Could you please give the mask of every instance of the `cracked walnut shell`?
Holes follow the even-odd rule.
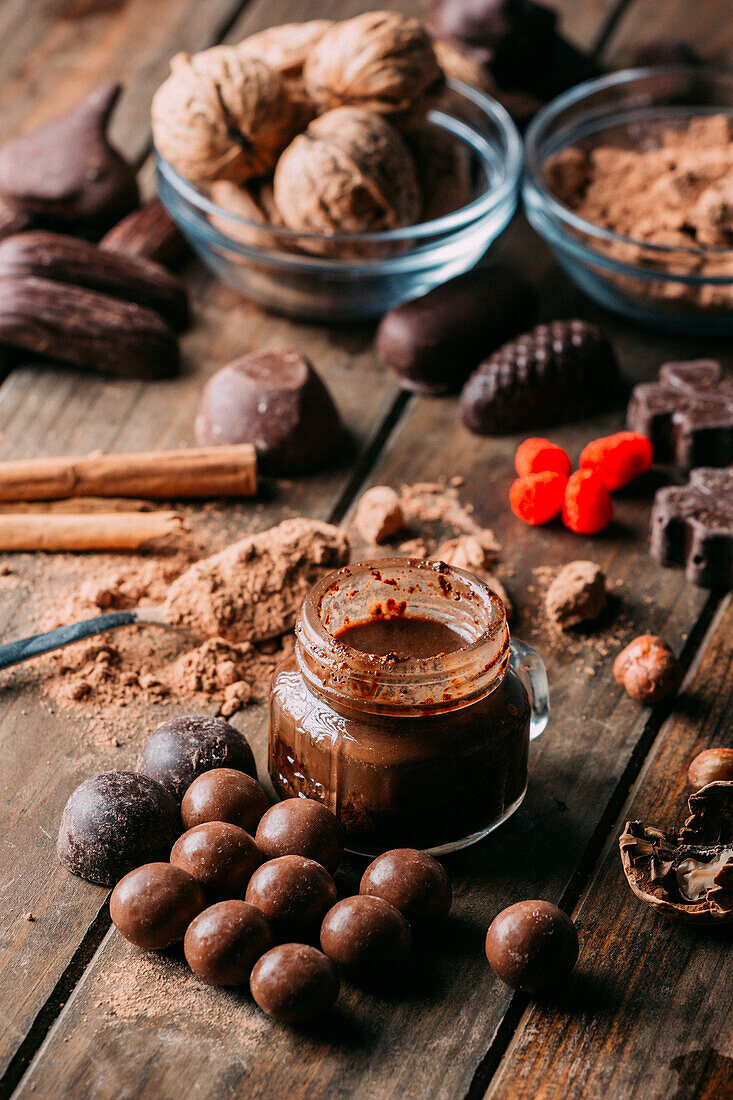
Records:
[[[295,138],[279,159],[274,176],[275,203],[287,225],[293,230],[330,235],[341,233],[354,234],[391,230],[416,223],[420,214],[421,200],[413,158],[403,139],[391,125],[379,116],[367,111],[345,107],[328,112],[312,122],[304,133]]]
[[[375,10],[336,24],[326,31],[310,52],[304,67],[305,84],[311,97],[322,112],[340,106],[358,106],[389,116],[395,121],[419,122],[430,102],[444,87],[444,78],[429,36],[419,21],[395,12]]]
[[[153,134],[158,151],[182,176],[195,181],[229,179],[240,183],[269,171],[294,131],[293,107],[280,76],[261,60],[239,56],[232,47],[214,47],[194,55],[180,53],[171,60],[171,74],[154,95],[152,105]]]

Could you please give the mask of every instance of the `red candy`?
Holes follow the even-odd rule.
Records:
[[[588,535],[595,534],[607,527],[613,517],[613,509],[610,494],[599,473],[590,469],[581,469],[572,474],[566,484],[562,514],[564,524],[576,533]]]
[[[568,477],[572,468],[569,456],[565,450],[547,439],[539,438],[528,438],[518,447],[515,458],[515,467],[519,477],[526,477],[537,472],[553,471]]]
[[[645,472],[651,466],[653,458],[653,449],[650,440],[638,433],[630,431],[623,431],[613,435],[591,441],[583,450],[580,457],[580,469],[589,469],[597,471],[609,492],[619,489]]]
[[[533,525],[544,524],[558,515],[562,507],[567,478],[563,474],[553,471],[543,471],[515,479],[510,489],[509,499],[512,512],[526,523]]]

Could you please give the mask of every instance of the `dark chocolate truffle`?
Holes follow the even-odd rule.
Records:
[[[276,1020],[287,1023],[302,1023],[317,1018],[329,1010],[335,1002],[339,991],[339,980],[334,965],[322,952],[311,946],[297,943],[289,943],[275,947],[262,956],[254,966],[250,984],[252,996],[261,1009]]]
[[[362,895],[342,899],[326,914],[321,929],[321,948],[334,962],[361,978],[383,976],[404,964],[410,951],[412,937],[409,925],[399,910],[382,898]]]
[[[540,900],[527,900],[515,904],[500,912],[489,927],[486,939],[486,956],[492,968],[499,978],[512,987],[530,994],[541,994],[550,990],[570,974],[576,962],[579,950],[577,930],[568,916],[553,904]]]
[[[449,912],[452,902],[452,887],[443,866],[427,853],[414,849],[405,848],[388,851],[376,858],[366,869],[360,884],[360,894],[380,897],[398,909],[413,926],[425,925],[443,920]]]
[[[191,874],[204,888],[209,899],[223,899],[242,895],[253,873],[263,860],[253,838],[244,830],[229,823],[215,821],[200,824],[184,833],[175,843],[170,854],[170,862]]]
[[[243,771],[256,778],[256,768],[252,751],[245,737],[231,725],[220,718],[202,715],[176,717],[159,725],[147,739],[137,760],[136,771],[154,779],[164,786],[180,804],[185,792],[197,776],[214,768],[227,767]]]
[[[208,821],[221,821],[236,825],[254,835],[260,820],[270,804],[266,793],[256,780],[246,773],[230,768],[215,768],[197,777],[184,795],[181,807],[181,813],[184,826],[188,829]]]
[[[293,476],[312,472],[326,466],[335,458],[342,444],[343,430],[339,415],[330,394],[309,361],[293,347],[252,352],[226,365],[213,376],[205,387],[195,425],[196,440],[203,446],[250,443],[255,447],[260,467],[266,474]]]
[[[271,807],[262,818],[256,831],[256,842],[266,860],[285,855],[300,855],[316,861],[332,872],[337,869],[342,855],[342,831],[339,821],[331,810],[316,800],[304,798],[291,798]]]
[[[182,939],[189,924],[204,908],[206,904],[203,890],[198,882],[184,870],[167,863],[155,862],[141,866],[130,872],[117,884],[110,898],[110,913],[113,923],[125,938],[139,947],[150,949],[162,949]]]
[[[233,899],[219,902],[200,913],[188,927],[184,940],[184,954],[192,970],[199,978],[213,985],[236,986],[248,982],[254,964],[272,945],[272,934],[263,914],[255,907],[240,899]]]
[[[266,862],[255,871],[248,885],[245,900],[258,907],[268,920],[276,937],[281,940],[288,938],[307,939],[316,935],[323,916],[336,902],[337,894],[335,883],[327,871],[315,861],[296,855],[287,855]]]
[[[106,885],[113,885],[130,870],[146,862],[167,857],[171,846],[181,830],[179,811],[173,798],[160,784],[144,775],[112,771],[87,779],[77,787],[70,797],[63,812],[59,830],[57,851],[60,862],[70,871],[90,881]]]

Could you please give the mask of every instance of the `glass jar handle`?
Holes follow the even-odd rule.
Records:
[[[528,693],[531,705],[530,740],[534,739],[542,733],[549,721],[549,686],[545,667],[541,657],[534,649],[520,641],[512,639],[510,650],[510,665],[522,681]]]

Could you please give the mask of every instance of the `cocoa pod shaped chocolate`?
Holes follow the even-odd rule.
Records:
[[[0,277],[39,277],[90,289],[144,306],[157,312],[174,328],[184,328],[188,319],[188,305],[186,291],[181,281],[158,263],[135,256],[127,256],[103,250],[95,244],[73,237],[41,230],[20,233],[0,243]]]
[[[134,170],[109,143],[106,133],[109,119],[121,92],[120,84],[108,83],[99,87],[70,111],[6,143],[0,150],[0,194],[11,208],[72,224],[86,232],[104,229],[134,208],[140,202]]]
[[[0,344],[83,367],[119,376],[152,379],[172,376],[178,369],[178,347],[175,334],[157,313],[136,304],[122,301],[94,291],[46,279],[30,277],[10,278],[0,278]]]
[[[99,247],[107,251],[153,260],[168,268],[175,269],[182,265],[191,254],[188,243],[180,230],[161,202],[156,199],[134,210],[109,230],[99,242]]]

